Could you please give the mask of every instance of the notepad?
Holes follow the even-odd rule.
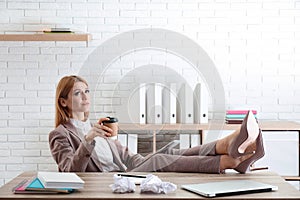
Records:
[[[263,192],[268,192],[278,190],[277,186],[267,184],[259,182],[247,180],[229,180],[231,181],[214,182],[198,184],[190,184],[182,185],[181,188],[206,197],[214,197],[221,196],[234,195],[250,193]]]
[[[76,189],[83,188],[84,184],[84,181],[78,176],[74,173],[70,173],[52,172],[38,172],[37,176],[45,188],[67,188]]]

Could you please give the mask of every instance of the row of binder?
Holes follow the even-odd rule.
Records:
[[[208,93],[205,87],[199,83],[196,86],[194,90],[187,84],[183,84],[179,85],[175,83],[170,83],[169,85],[165,85],[158,83],[144,83],[139,85],[139,88],[133,92],[130,103],[131,103],[130,110],[131,115],[130,117],[133,123],[148,124],[158,124],[167,123],[171,124],[180,123],[208,123]]]

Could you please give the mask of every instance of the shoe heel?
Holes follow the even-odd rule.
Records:
[[[244,174],[245,173],[248,171],[250,171],[250,166],[265,155],[263,144],[263,141],[261,131],[260,132],[256,141],[256,150],[254,154],[254,155],[240,163],[240,164],[234,169],[240,173]]]
[[[248,123],[249,113],[252,111],[248,111],[247,115],[245,117],[241,126],[240,131],[237,137],[233,140],[228,149],[228,155],[234,158],[235,158],[249,154],[250,153],[240,153],[239,149],[240,149],[241,146],[243,146],[245,150],[247,147],[257,139],[258,135],[254,135],[258,133],[259,134],[256,130],[257,127],[259,131],[258,125],[256,124],[254,124],[258,126],[253,130],[252,125],[250,125],[250,136],[249,134]],[[250,118],[254,118],[253,114],[252,116],[251,114]],[[251,120],[249,123],[253,123]],[[257,119],[256,122],[257,124]]]
[[[235,158],[245,155],[238,151],[239,146],[247,139],[248,135],[247,128],[247,124],[248,116],[250,111],[248,111],[248,112],[244,119],[243,118],[243,123],[241,125],[240,131],[237,137],[233,140],[228,149],[228,155],[234,158]]]

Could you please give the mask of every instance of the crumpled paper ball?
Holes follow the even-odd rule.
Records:
[[[136,188],[135,184],[131,179],[127,177],[119,176],[116,174],[114,174],[114,184],[111,184],[110,186],[113,192],[116,193],[128,193],[135,192],[135,188]]]
[[[141,192],[142,193],[146,193],[150,192],[155,193],[162,193],[167,194],[167,193],[175,191],[177,188],[178,187],[174,184],[169,182],[164,182],[159,178],[156,176],[152,174],[148,174],[150,175],[147,175],[145,180],[142,181],[140,186]]]

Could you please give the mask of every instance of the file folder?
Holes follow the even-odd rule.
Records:
[[[190,144],[190,134],[180,134],[180,149],[186,149],[191,147]]]
[[[191,142],[190,140],[190,146],[193,147],[201,145],[200,144],[200,135],[198,134],[191,134],[190,137]]]
[[[139,123],[141,124],[145,124],[146,122],[146,85],[147,84],[143,83],[141,85],[140,83],[139,92]]]
[[[195,88],[194,93],[194,115],[195,119],[194,122],[197,123],[208,123],[208,92],[204,84],[198,83]]]
[[[155,123],[157,124],[161,124],[162,122],[162,92],[163,86],[161,84],[157,83],[155,85]]]
[[[177,89],[176,83],[171,83],[168,88],[166,86],[163,90],[163,122],[166,123],[175,124],[177,116],[176,111],[177,98],[177,94],[176,87]]]
[[[138,151],[138,134],[128,134],[127,142],[128,142],[127,146],[130,150],[132,152],[136,154]]]
[[[125,123],[136,123],[145,124],[146,122],[146,86],[145,82],[140,84],[136,85],[135,89],[131,91],[129,95],[126,97],[121,98],[121,100],[120,105],[116,105],[115,108],[117,112],[116,113],[118,117],[120,122]]]
[[[178,122],[183,123],[194,123],[194,113],[193,99],[194,101],[193,95],[193,91],[191,87],[186,83],[183,83],[181,87],[178,94],[178,107],[177,105],[178,111]]]
[[[123,146],[127,146],[127,134],[118,133],[118,140],[122,145]]]
[[[161,124],[162,122],[162,90],[163,86],[162,85],[158,83],[153,83],[155,84],[149,84],[147,88],[146,97],[147,98],[146,103],[147,122],[148,123],[157,124]]]

